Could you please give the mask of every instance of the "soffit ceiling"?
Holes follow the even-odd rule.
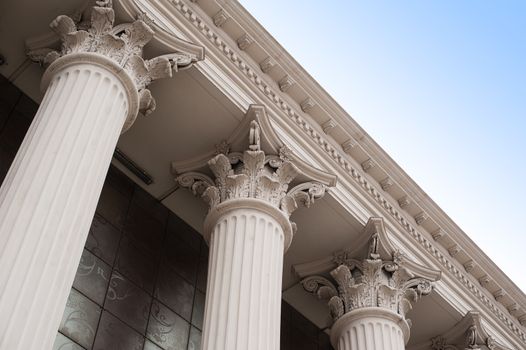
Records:
[[[157,110],[149,116],[138,118],[130,130],[120,138],[118,146],[127,156],[151,175],[154,181],[152,185],[146,185],[132,175],[119,162],[113,162],[150,193],[200,231],[206,211],[204,203],[185,190],[176,188],[171,166],[172,161],[182,161],[193,158],[211,149],[218,143],[228,137],[244,117],[245,111],[241,110],[194,67],[174,74],[174,78],[156,81],[149,87],[157,101]],[[350,246],[363,227],[359,221],[351,216],[330,194],[309,209],[299,208],[291,218],[298,226],[298,231],[285,257],[283,280],[284,298],[319,326],[326,326],[326,306],[299,288],[298,278],[292,271],[292,265],[322,258],[341,248]],[[84,1],[67,1],[51,0],[44,2],[35,2],[31,0],[5,0],[0,3],[0,51],[7,59],[8,65],[0,66],[0,73],[14,79],[14,83],[35,100],[39,101],[42,97],[38,87],[43,69],[28,62],[25,57],[24,40],[42,32],[58,14],[73,13]],[[448,329],[457,319],[453,310],[436,294],[420,302],[412,312],[413,326],[413,337],[418,341],[433,334],[434,330],[427,320],[430,311],[436,316],[438,328]]]

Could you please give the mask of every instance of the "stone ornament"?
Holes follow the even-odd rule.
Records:
[[[359,250],[364,254],[361,259],[354,251],[344,250],[333,254],[332,265],[338,266],[330,271],[330,275],[336,283],[331,282],[327,277],[317,275],[304,278],[301,282],[306,291],[315,294],[321,299],[327,299],[331,315],[334,321],[354,310],[364,308],[379,308],[391,311],[405,318],[407,313],[415,302],[432,291],[432,283],[440,278],[440,271],[432,270],[411,261],[401,252],[388,243],[381,219],[371,217],[364,230],[369,236],[365,253],[363,248]]]
[[[88,18],[82,15],[72,17],[61,15],[51,22],[50,27],[59,37],[61,44],[60,49],[44,48],[33,49],[27,53],[30,59],[47,67],[60,58],[70,55],[91,53],[104,56],[126,71],[132,79],[139,96],[139,112],[146,116],[155,110],[156,103],[150,92],[146,87],[155,80],[172,76],[172,72],[191,66],[198,59],[195,55],[181,52],[163,55],[150,59],[143,59],[143,47],[154,37],[154,30],[147,22],[145,16],[141,16],[134,22],[115,25],[115,14],[111,0],[96,1],[96,6],[92,7]],[[125,124],[125,130],[131,125],[132,121]]]
[[[221,205],[231,201],[244,199],[257,200],[252,206],[266,205],[278,210],[286,221],[299,206],[309,207],[326,193],[326,188],[334,185],[337,178],[312,167],[298,158],[291,149],[282,143],[274,132],[265,110],[262,106],[252,105],[243,121],[229,139],[217,144],[214,151],[191,162],[185,162],[171,165],[176,175],[176,182],[182,187],[191,189],[193,194],[204,199],[208,203],[210,213]],[[294,223],[288,222],[293,234],[296,228]],[[231,151],[231,149],[245,148],[242,152]],[[288,237],[286,248],[293,237]],[[264,146],[270,151],[265,153]],[[181,173],[177,169],[185,169]],[[200,171],[191,171],[192,168]]]
[[[209,161],[208,165],[214,176],[215,180],[205,175],[191,172],[177,177],[176,181],[183,187],[190,188],[194,194],[205,199],[211,210],[220,204],[232,199],[250,198],[262,200],[279,209],[288,217],[293,211],[297,209],[299,204],[309,207],[316,199],[320,198],[325,194],[326,186],[316,182],[309,182],[300,184],[289,190],[289,183],[299,175],[299,169],[292,163],[287,155],[291,151],[284,146],[280,151],[280,155],[267,155],[260,148],[260,127],[256,120],[250,123],[250,140],[249,149],[242,152],[220,153]]]
[[[470,311],[464,316],[465,317],[449,330],[443,334],[432,338],[429,347],[432,350],[511,350],[511,349],[498,342],[495,338],[488,334],[482,325],[481,321],[481,317],[479,313],[474,311]]]

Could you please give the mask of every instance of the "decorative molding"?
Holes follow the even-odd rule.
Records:
[[[367,172],[376,166],[376,163],[370,158],[365,161],[361,163],[361,166],[364,171]]]
[[[322,299],[329,299],[328,304],[331,316],[335,322],[345,314],[357,309],[366,308],[379,308],[388,310],[401,316],[405,319],[407,312],[412,308],[411,304],[418,301],[422,296],[427,295],[432,291],[432,283],[440,279],[440,271],[436,271],[410,261],[405,255],[398,250],[394,250],[383,228],[383,224],[378,225],[378,219],[372,218],[368,223],[364,231],[370,233],[366,255],[362,258],[355,255],[357,250],[336,252],[333,256],[333,262],[337,267],[329,273],[336,283],[334,284],[323,276],[310,276],[300,281],[307,292],[315,294]]]
[[[481,317],[478,312],[470,311],[464,316],[465,317],[449,330],[443,334],[435,337],[430,340],[430,348],[433,350],[467,350],[471,349],[476,350],[484,349],[495,350],[511,350],[500,343],[490,335],[488,333],[483,326],[481,321]]]
[[[300,106],[303,112],[308,113],[316,104],[316,103],[312,98],[308,97],[300,103]]]
[[[325,186],[319,183],[313,182],[303,183],[289,190],[289,185],[300,173],[299,169],[285,156],[268,156],[261,150],[260,139],[260,126],[256,121],[252,121],[250,126],[249,147],[243,153],[219,154],[211,159],[208,164],[214,176],[215,180],[208,178],[204,175],[192,172],[183,174],[177,177],[177,181],[181,187],[190,188],[194,194],[203,198],[212,209],[225,202],[235,199],[252,198],[262,200],[281,210],[287,217],[301,205],[308,207],[317,199],[322,197],[325,193]]]
[[[485,287],[489,284],[491,280],[489,276],[488,275],[484,275],[480,277],[478,280],[481,285]]]
[[[391,189],[394,184],[394,183],[390,177],[388,177],[380,181],[380,185],[382,189],[383,190],[387,192]]]
[[[65,15],[61,15],[51,22],[50,27],[59,37],[62,46],[58,51],[50,48],[32,48],[27,54],[32,61],[37,62],[44,66],[48,66],[60,58],[83,53],[96,53],[109,59],[129,74],[134,82],[139,95],[139,112],[145,115],[152,113],[156,106],[155,100],[146,87],[154,80],[171,77],[173,71],[190,66],[199,59],[194,54],[179,52],[163,55],[147,60],[142,58],[143,47],[152,40],[154,33],[153,29],[143,20],[139,19],[131,23],[124,23],[114,26],[115,14],[110,0],[96,1],[96,5],[91,8],[90,17],[82,15],[74,19]],[[136,114],[127,120],[123,128],[125,132],[134,122]],[[145,15],[140,17],[146,19]]]
[[[464,268],[465,268],[466,272],[470,273],[474,268],[475,266],[475,262],[473,260],[469,260],[463,264]]]
[[[508,306],[507,305],[507,309],[510,313],[510,314],[514,315],[518,313],[519,310],[520,312],[520,305],[519,307],[518,303],[513,303]]]
[[[479,300],[523,342],[526,343],[526,334],[518,323],[507,316],[473,281],[469,274],[465,274],[421,233],[385,198],[369,182],[352,163],[325,139],[290,105],[250,67],[225,41],[194,12],[192,8],[186,5],[183,0],[171,0],[173,6],[199,30],[207,39],[223,53],[226,58],[236,65],[239,70],[243,74],[281,110],[337,164],[372,198],[376,202],[419,244],[446,270],[475,297]]]
[[[429,218],[428,214],[426,212],[422,211],[414,216],[414,221],[415,219],[416,224],[420,226],[421,225]]]
[[[457,244],[454,244],[454,245],[448,248],[448,251],[451,256],[454,257],[461,251],[461,247]]]
[[[232,142],[222,141],[216,148],[216,155],[206,162],[213,175],[213,178],[199,172],[189,171],[177,176],[175,181],[182,187],[191,189],[194,195],[201,197],[206,201],[211,212],[221,204],[234,200],[245,199],[256,199],[262,201],[279,210],[288,218],[299,206],[309,207],[318,199],[324,196],[328,185],[334,185],[335,178],[322,172],[321,176],[316,176],[316,172],[307,170],[305,164],[300,161],[287,146],[281,145],[277,155],[268,155],[262,148],[262,144],[279,144],[273,131],[266,118],[261,116],[261,106],[252,106],[240,127],[233,133],[238,136],[248,135],[248,145],[243,152],[230,152]],[[308,179],[290,188],[293,181],[300,174]],[[242,128],[247,128],[243,134]]]
[[[333,131],[336,126],[335,122],[331,119],[325,122],[321,125],[323,132],[328,135]]]
[[[400,208],[404,209],[406,208],[412,203],[409,197],[408,196],[404,196],[397,200],[397,201],[400,207]]]
[[[503,299],[506,295],[505,291],[503,289],[499,289],[493,293],[494,298],[498,301],[502,301]]]
[[[244,149],[248,148],[248,140],[251,121],[256,121],[260,125],[263,142],[264,151],[268,154],[277,154],[292,161],[293,163],[307,179],[319,182],[328,187],[332,187],[336,185],[337,177],[333,175],[313,167],[294,154],[279,138],[274,129],[264,106],[260,105],[250,105],[244,117],[228,138],[220,142],[229,146],[222,146],[211,149],[191,159],[174,162],[171,165],[173,174],[177,176],[182,173],[191,172],[208,168],[208,161],[219,153],[226,153],[220,149],[228,147],[229,153],[231,149]]]
[[[240,49],[244,51],[244,50],[248,49],[248,47],[254,43],[254,40],[246,33],[237,39],[237,44],[239,48]]]
[[[295,82],[289,75],[285,75],[278,83],[279,87],[282,92],[285,92],[289,90],[295,83]]]
[[[431,233],[433,240],[437,241],[441,238],[448,235],[446,233],[443,229],[440,228]]]
[[[276,62],[270,56],[261,61],[260,64],[259,64],[262,71],[262,72],[267,73],[276,65]]]
[[[353,138],[352,137],[350,138],[341,144],[341,146],[344,152],[348,154],[358,145],[357,141]]]
[[[522,315],[519,317],[518,318],[519,321],[522,326],[526,326],[526,314]]]
[[[227,140],[222,140],[221,142],[215,145],[215,155],[222,154],[226,155],[230,153],[231,145]]]
[[[216,13],[213,17],[213,21],[216,26],[221,28],[230,17],[225,11],[221,9],[221,10]]]

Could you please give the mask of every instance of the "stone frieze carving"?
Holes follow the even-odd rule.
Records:
[[[386,309],[398,314],[405,318],[406,314],[411,308],[413,303],[418,301],[421,297],[429,294],[432,290],[432,282],[438,280],[441,272],[428,269],[411,261],[401,252],[382,242],[388,237],[374,230],[369,241],[365,258],[356,257],[354,252],[348,251],[337,252],[333,256],[332,263],[338,267],[329,272],[336,283],[332,283],[329,279],[318,275],[305,278],[301,282],[305,290],[311,293],[315,293],[320,299],[327,299],[331,315],[335,321],[345,314],[359,308],[374,307]],[[370,220],[367,227],[374,227]]]
[[[115,16],[111,0],[96,1],[96,6],[92,6],[89,18],[81,15],[72,17],[61,15],[51,22],[50,27],[59,37],[61,44],[60,49],[44,48],[35,49],[28,52],[29,59],[46,66],[60,58],[74,53],[96,53],[110,59],[129,74],[135,83],[139,96],[139,111],[145,115],[150,114],[156,107],[155,101],[147,87],[152,81],[172,76],[172,71],[189,66],[198,59],[193,55],[181,52],[158,56],[152,59],[146,59],[142,58],[143,48],[154,37],[154,31],[144,19],[138,19],[132,23],[126,23],[115,25]]]

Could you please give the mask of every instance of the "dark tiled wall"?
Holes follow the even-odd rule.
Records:
[[[143,190],[135,185],[116,169],[111,168],[107,177],[63,317],[55,346],[56,349],[132,350],[153,349],[178,350],[196,350],[200,348],[200,342],[204,308],[208,250],[200,235]]]
[[[29,126],[39,106],[25,95],[0,74],[0,182],[3,181]]]
[[[110,168],[85,247],[57,336],[54,349],[67,350],[97,349],[112,350],[157,350],[162,349],[199,350],[206,286],[207,246],[196,232],[116,169]],[[38,107],[35,103],[0,75],[0,182],[2,182],[11,164]],[[283,301],[282,311],[281,350],[330,350],[328,336]]]
[[[333,350],[333,347],[331,346],[329,336],[322,330],[321,330],[292,307],[284,301],[282,301],[281,320],[281,334],[280,338],[281,344],[281,350]]]

